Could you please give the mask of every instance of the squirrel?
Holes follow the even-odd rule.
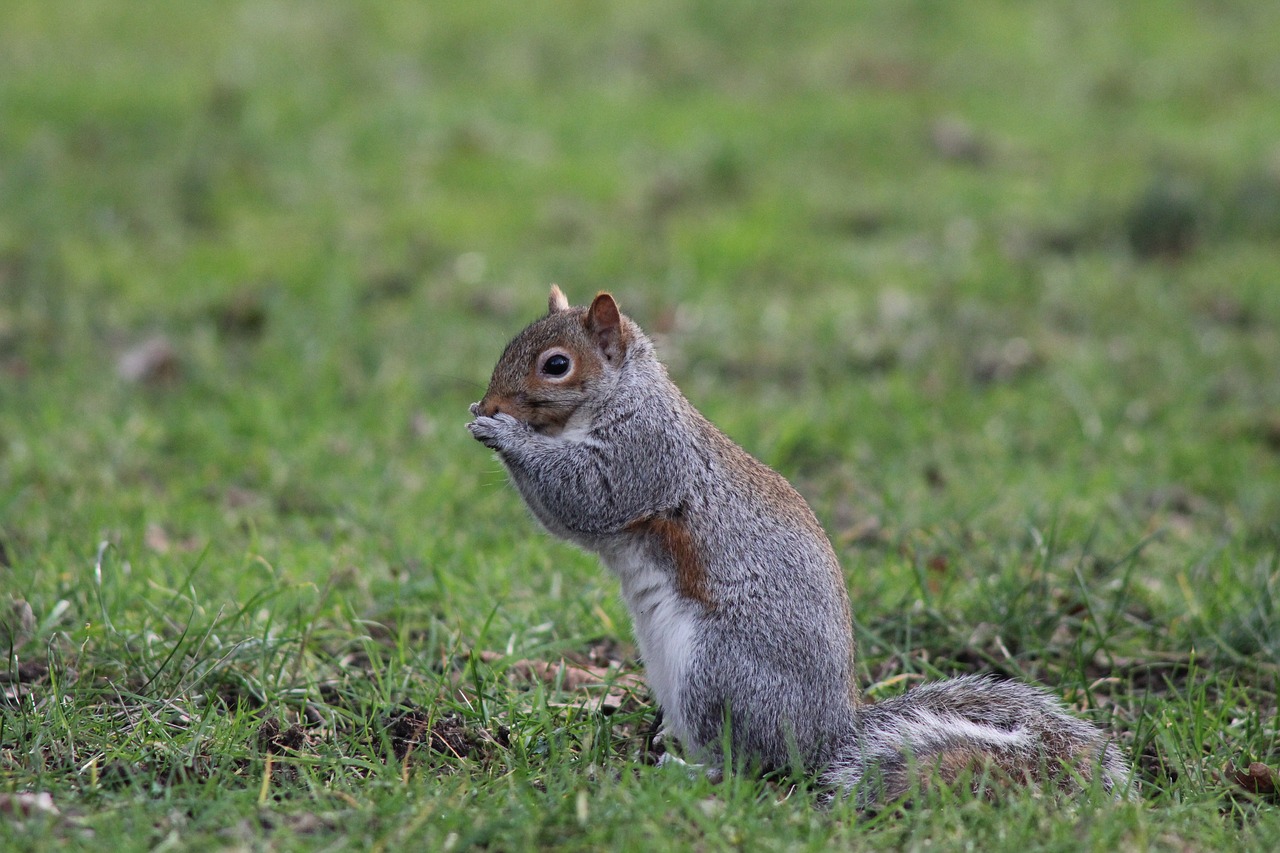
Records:
[[[497,454],[534,517],[551,533],[596,554],[620,581],[651,691],[662,709],[665,736],[676,739],[690,759],[718,769],[727,757],[763,772],[798,772],[867,806],[892,801],[934,781],[997,779],[1079,793],[1095,782],[1117,799],[1134,796],[1130,767],[1120,750],[1100,728],[1067,713],[1057,699],[1029,684],[970,675],[920,686],[887,701],[863,703],[855,679],[855,648],[847,587],[836,554],[812,510],[790,483],[719,431],[682,395],[657,357],[653,343],[604,291],[587,307],[571,307],[558,286],[551,286],[548,313],[516,335],[501,355],[482,400],[471,405],[470,435]]]

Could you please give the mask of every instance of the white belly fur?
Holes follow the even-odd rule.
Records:
[[[688,677],[688,667],[696,634],[697,606],[677,593],[673,577],[656,564],[647,548],[630,546],[605,555],[605,562],[621,579],[623,598],[632,619],[634,631],[644,661],[648,686],[663,709],[665,732],[687,743],[688,728],[683,706],[683,687]]]

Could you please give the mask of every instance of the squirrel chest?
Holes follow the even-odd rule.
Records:
[[[669,555],[664,555],[654,542],[631,542],[602,552],[603,561],[620,580],[623,599],[632,618],[634,632],[645,666],[648,684],[663,709],[666,730],[679,739],[687,737],[688,721],[684,719],[684,686],[688,681],[691,662],[699,634],[697,623],[701,617],[703,605],[683,594],[672,571]]]

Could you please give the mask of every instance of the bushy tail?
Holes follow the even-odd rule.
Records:
[[[926,786],[933,780],[951,782],[969,773],[972,778],[1038,785],[1051,781],[1066,790],[1077,790],[1097,779],[1102,788],[1119,799],[1137,795],[1130,767],[1121,752],[1100,728],[1067,713],[1057,699],[1031,685],[979,676],[968,676],[921,686],[901,696],[857,708],[856,740],[838,754],[823,779],[866,804],[896,800],[915,786]]]

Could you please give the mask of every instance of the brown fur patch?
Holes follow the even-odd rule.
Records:
[[[663,549],[671,555],[676,569],[676,584],[678,592],[684,597],[697,601],[709,608],[714,608],[714,601],[710,594],[708,580],[697,544],[686,522],[678,516],[656,515],[638,519],[627,526],[630,531],[647,533],[656,537]]]
[[[921,767],[921,782],[926,787],[935,779],[949,786],[966,777],[973,780],[976,792],[983,789],[988,795],[1008,786],[1035,787],[1051,780],[1064,791],[1075,790],[1091,781],[1093,774],[1093,765],[1087,753],[1078,751],[1055,758],[1051,755],[1030,759],[1007,754],[987,752],[977,747],[958,747],[937,753]]]
[[[1034,785],[1040,780],[1042,768],[1039,763],[1029,766],[1010,756],[990,753],[972,747],[947,750],[936,755],[935,763],[937,778],[947,785],[967,776],[974,780],[976,791],[978,780],[985,780],[986,785]]]
[[[976,749],[956,748],[939,753],[936,759],[937,777],[947,784],[953,783],[965,773],[980,773],[989,768],[993,762],[990,755]]]
[[[480,416],[488,417],[492,417],[501,412],[505,412],[510,413],[513,407],[510,401],[506,398],[490,394],[486,394],[477,405],[477,411]]]

